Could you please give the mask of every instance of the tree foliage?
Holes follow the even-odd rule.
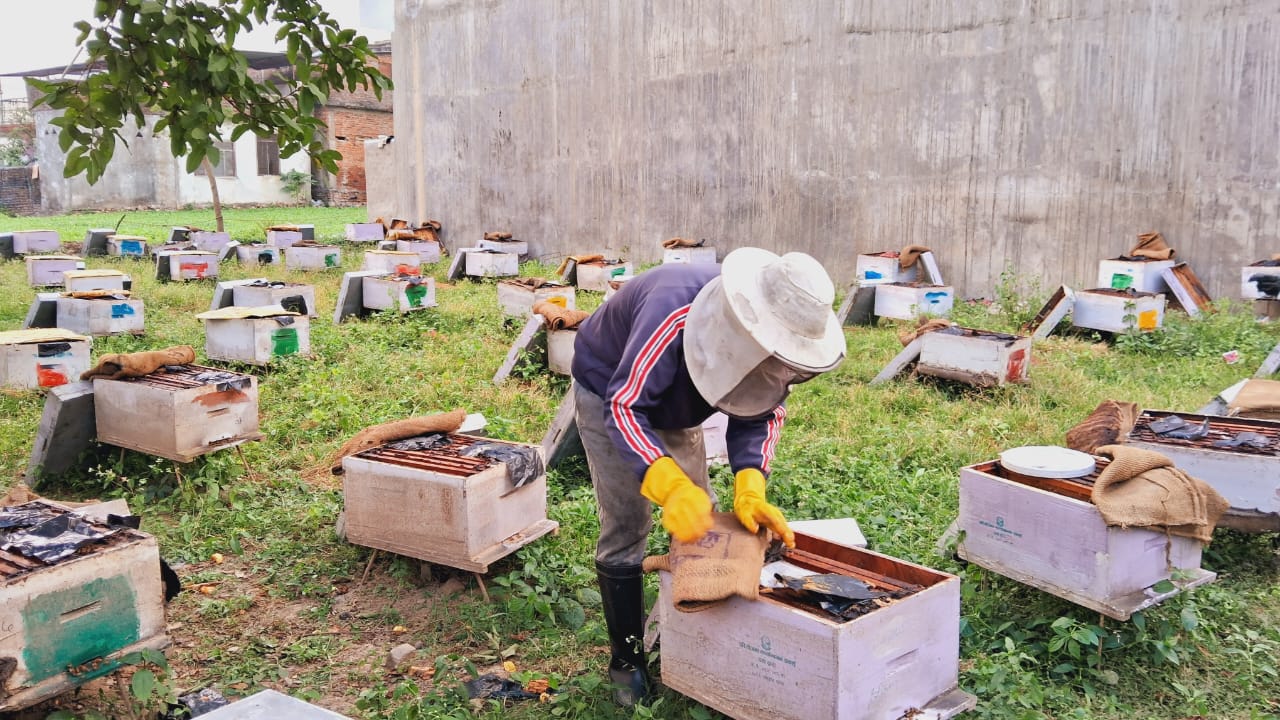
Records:
[[[30,80],[42,94],[35,102],[63,112],[51,122],[59,128],[59,143],[66,155],[65,174],[68,178],[84,172],[90,184],[100,179],[119,142],[127,145],[125,124],[132,119],[138,129],[145,127],[145,114],[158,115],[154,133],[167,132],[174,157],[186,156],[187,172],[194,172],[205,159],[217,164],[224,125],[229,125],[232,142],[247,132],[277,137],[282,157],[304,151],[329,172],[336,172],[340,153],[322,146],[322,123],[313,113],[334,91],[370,88],[379,96],[391,83],[379,70],[366,38],[341,26],[313,0],[96,0],[92,19],[76,23],[89,71],[77,79]],[[284,41],[292,71],[256,78],[243,54],[234,48],[238,36],[268,22],[279,23],[276,41]]]

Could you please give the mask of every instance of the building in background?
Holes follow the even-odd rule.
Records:
[[[342,153],[337,174],[331,174],[317,171],[317,182],[314,192],[315,198],[331,205],[364,205],[367,201],[365,155],[365,141],[391,135],[394,131],[391,90],[384,92],[380,100],[370,89],[359,89],[354,92],[340,91],[332,94],[326,104],[317,110],[317,115],[327,126],[326,146]],[[380,70],[389,78],[392,74],[392,50],[390,41],[371,44],[370,48],[377,57]]]

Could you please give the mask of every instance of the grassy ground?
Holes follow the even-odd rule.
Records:
[[[54,498],[126,497],[189,586],[206,582],[209,594],[187,591],[170,605],[172,686],[184,691],[210,685],[237,696],[270,686],[358,718],[629,717],[611,706],[600,672],[608,655],[591,562],[597,523],[585,467],[577,460],[549,475],[549,506],[562,531],[527,547],[492,569],[487,603],[472,578],[439,568],[428,578],[417,563],[345,544],[332,531],[343,497],[334,477],[309,473],[349,435],[371,423],[457,407],[486,414],[492,436],[539,442],[567,383],[535,373],[496,388],[489,381],[518,330],[500,319],[492,283],[439,284],[437,310],[333,326],[329,321],[340,273],[290,274],[276,266],[261,274],[315,284],[322,315],[312,326],[313,359],[291,359],[259,374],[264,441],[246,446],[249,475],[231,452],[208,456],[186,467],[180,488],[168,463],[130,452],[103,450],[76,475],[41,488]],[[1084,338],[1053,337],[1037,345],[1029,385],[982,392],[905,376],[876,388],[866,384],[899,348],[892,328],[848,328],[849,356],[841,368],[796,390],[769,492],[791,518],[856,516],[873,548],[962,576],[961,686],[980,696],[975,718],[1266,718],[1280,714],[1280,591],[1273,538],[1218,531],[1203,561],[1220,579],[1128,622],[1099,624],[1096,614],[936,552],[935,543],[957,512],[957,469],[1021,444],[1060,443],[1064,432],[1106,397],[1134,401],[1145,407],[1190,410],[1253,370],[1280,337],[1280,327],[1257,325],[1238,305],[1196,323],[1171,314],[1166,332],[1107,345]],[[146,304],[147,337],[95,339],[95,352],[128,351],[184,343],[203,348],[202,328],[192,315],[208,308],[211,284],[158,285],[147,264],[95,258],[89,266],[129,269]],[[459,691],[459,681],[505,661],[514,662],[518,679],[547,678],[559,690],[551,704],[471,705]],[[0,478],[18,478],[25,466],[42,405],[39,394],[0,393]],[[340,238],[343,223],[363,219],[363,210],[275,209],[228,211],[232,237],[255,238],[272,222],[315,223],[319,239]],[[995,304],[968,303],[955,312],[962,323],[998,330],[1013,328],[1035,309],[1004,286]],[[0,329],[19,328],[32,296],[19,263],[0,265]],[[127,214],[119,231],[163,239],[170,224],[213,225],[206,212]],[[97,687],[63,699],[69,715],[124,715],[125,694]],[[5,229],[54,227],[77,241],[89,227],[115,226],[118,215],[5,220]],[[672,692],[636,717],[674,718],[718,716]],[[385,651],[403,641],[420,647],[413,674],[384,669]],[[1244,356],[1238,365],[1225,365],[1220,354],[1235,348]],[[730,497],[727,472],[718,472],[721,497]],[[223,278],[256,276],[231,264]],[[523,273],[546,276],[551,268],[530,263]],[[345,248],[347,266],[358,265],[359,249]],[[450,578],[462,582],[457,594],[445,593]]]

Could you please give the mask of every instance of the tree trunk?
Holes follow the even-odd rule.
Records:
[[[211,191],[212,203],[215,216],[216,226],[216,232],[224,232],[224,223],[221,203],[213,167],[206,156],[201,163],[209,182]]]

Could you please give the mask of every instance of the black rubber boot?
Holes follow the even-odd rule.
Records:
[[[609,566],[596,562],[605,619],[611,644],[610,679],[615,686],[614,701],[625,708],[648,701],[651,686],[647,672],[643,646],[643,621],[644,617],[642,568],[638,565]]]

